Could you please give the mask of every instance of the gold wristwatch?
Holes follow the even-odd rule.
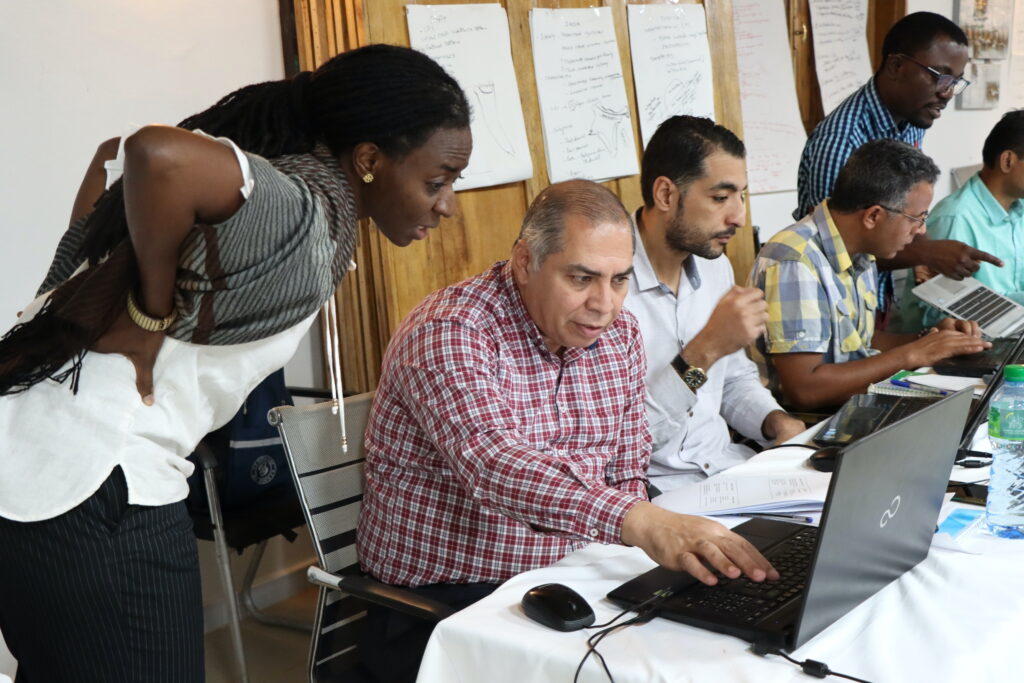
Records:
[[[671,362],[672,366],[683,381],[693,392],[696,392],[699,388],[705,384],[708,378],[706,372],[701,368],[690,366],[683,358],[681,354],[677,354]]]

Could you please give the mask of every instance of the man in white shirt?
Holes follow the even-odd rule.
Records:
[[[653,444],[649,476],[652,485],[663,492],[696,481],[745,461],[754,451],[731,440],[728,427],[761,443],[785,441],[804,430],[803,423],[784,412],[761,382],[756,366],[744,351],[764,330],[768,310],[760,289],[735,286],[731,263],[721,257],[729,240],[745,222],[746,169],[744,144],[729,130],[701,117],[677,116],[663,122],[645,149],[640,180],[644,204],[634,215],[637,242],[634,270],[626,305],[639,320],[647,357],[646,404]]]

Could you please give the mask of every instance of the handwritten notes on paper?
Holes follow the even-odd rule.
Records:
[[[817,75],[821,92],[823,108],[826,115],[857,89],[865,84],[872,73],[866,38],[867,0],[810,0],[813,42]]]
[[[751,193],[765,193],[796,189],[799,161],[806,137],[799,110],[787,35],[785,8],[782,3],[764,2],[760,0],[733,0],[733,12],[744,135],[747,152],[748,180]]]
[[[455,190],[472,189],[531,178],[533,172],[520,97],[512,60],[507,14],[499,4],[471,4],[466,5],[410,5],[406,6],[411,46],[429,55],[451,74],[462,87],[470,102],[473,149],[469,164],[455,184]]]
[[[674,115],[683,114],[715,118],[711,63],[704,6],[692,4],[680,5],[630,5],[628,9],[629,33],[634,78],[637,94],[640,127],[644,148],[660,123]]]
[[[549,178],[553,183],[573,178],[609,179],[638,173],[637,153],[610,7],[578,9],[533,9],[530,14],[535,70]]]

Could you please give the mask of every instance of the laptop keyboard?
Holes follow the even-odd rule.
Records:
[[[745,578],[731,579],[718,574],[719,583],[715,586],[695,585],[669,599],[674,607],[732,616],[739,621],[752,624],[801,593],[804,589],[806,579],[817,540],[818,527],[806,527],[764,555],[780,573],[780,581],[756,583]]]
[[[985,327],[991,324],[1007,313],[1014,309],[1014,303],[1010,300],[984,288],[978,288],[948,307],[949,311],[959,318],[977,321],[981,327]]]

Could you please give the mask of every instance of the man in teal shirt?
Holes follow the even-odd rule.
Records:
[[[1024,109],[1006,113],[989,134],[983,146],[983,168],[962,187],[939,202],[927,220],[927,231],[930,239],[953,239],[998,256],[1005,262],[1002,268],[983,262],[974,277],[996,291],[1024,303]],[[916,330],[933,324],[946,315],[937,309],[923,302],[909,291],[917,284],[908,277],[905,294],[902,300],[899,328]],[[934,274],[915,268],[916,279],[921,282]]]

